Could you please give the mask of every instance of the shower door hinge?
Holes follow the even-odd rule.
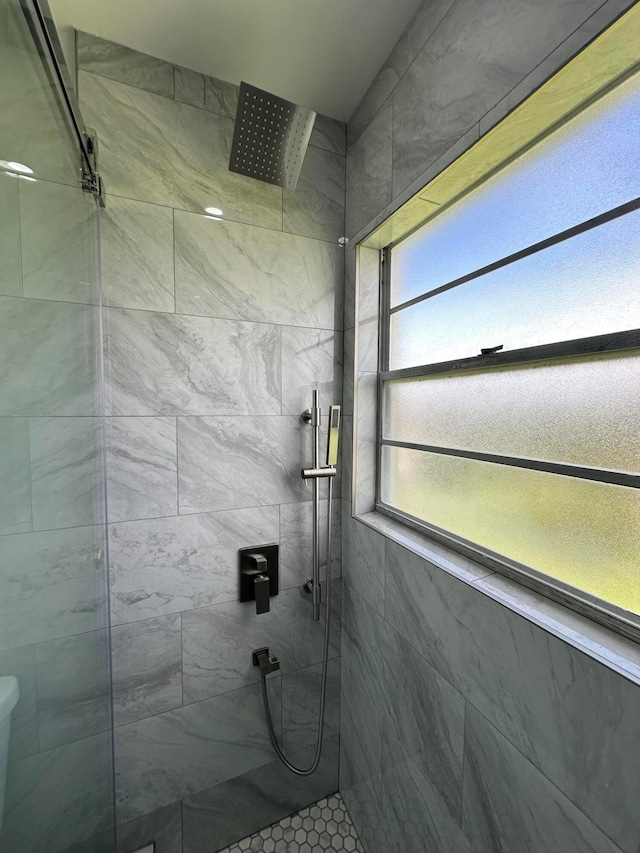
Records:
[[[82,157],[82,189],[86,192],[90,193],[98,198],[101,207],[105,207],[102,179],[97,169],[98,157],[98,140],[95,131],[91,130],[86,130],[83,134],[85,145],[85,156]]]

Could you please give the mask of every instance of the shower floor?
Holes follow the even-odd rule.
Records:
[[[268,827],[225,848],[219,853],[334,853],[365,853],[340,794],[336,793]]]

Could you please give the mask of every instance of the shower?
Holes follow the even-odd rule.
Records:
[[[257,650],[253,653],[254,665],[259,666],[263,704],[271,743],[280,761],[292,772],[300,776],[309,776],[315,772],[320,762],[322,751],[329,653],[331,614],[331,560],[333,479],[337,472],[340,419],[341,406],[335,405],[330,406],[326,462],[324,466],[319,464],[321,412],[317,388],[313,393],[312,406],[302,414],[302,418],[311,425],[313,432],[313,444],[312,467],[301,469],[302,480],[311,480],[313,485],[312,511],[313,515],[312,540],[312,558],[313,576],[304,583],[304,590],[312,595],[312,619],[317,622],[320,618],[321,591],[320,572],[320,481],[326,478],[328,483],[325,590],[325,615],[320,700],[318,711],[318,726],[315,755],[311,764],[307,769],[296,766],[286,757],[277,739],[270,707],[266,679],[269,674],[278,670],[280,665],[276,656],[269,656],[266,649]]]

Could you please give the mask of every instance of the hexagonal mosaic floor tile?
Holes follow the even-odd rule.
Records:
[[[243,839],[224,849],[219,853],[365,853],[340,794],[336,793],[254,834]]]

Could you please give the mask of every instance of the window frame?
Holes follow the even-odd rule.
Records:
[[[377,372],[375,510],[425,535],[500,574],[504,575],[633,640],[640,641],[640,616],[540,571],[389,505],[382,500],[382,449],[386,446],[401,447],[540,471],[640,489],[640,475],[576,465],[385,439],[383,433],[384,384],[393,379],[425,376],[509,365],[517,365],[585,354],[610,353],[640,349],[640,329],[576,339],[418,366],[389,370],[389,348],[391,316],[401,310],[468,281],[636,210],[640,208],[640,197],[627,203],[446,284],[394,307],[390,306],[392,250],[396,242],[388,244],[380,253],[380,279],[378,325],[378,368]]]

